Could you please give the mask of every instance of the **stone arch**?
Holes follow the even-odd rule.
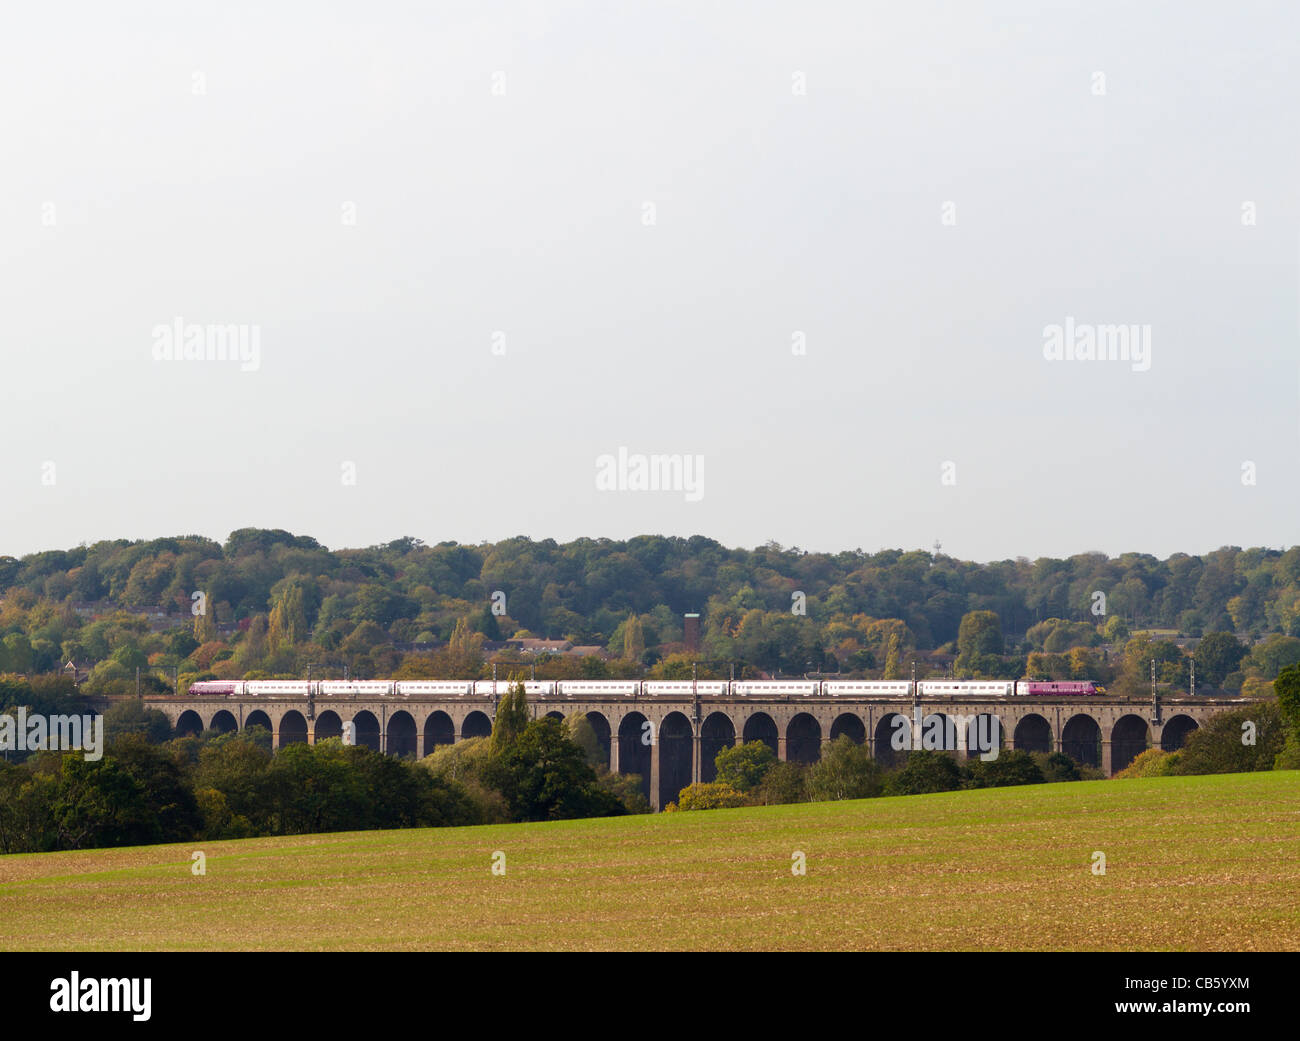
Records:
[[[842,713],[833,721],[830,732],[830,739],[834,740],[841,736],[848,736],[855,744],[862,745],[866,740],[866,727],[861,717],[854,713]]]
[[[191,709],[187,709],[180,714],[175,725],[175,732],[178,737],[201,735],[204,729],[202,720],[198,713]]]
[[[761,740],[771,748],[774,754],[779,754],[779,733],[777,725],[769,714],[762,712],[758,712],[749,716],[745,721],[742,733],[742,743],[748,743],[752,741]]]
[[[970,716],[966,724],[965,745],[966,758],[979,758],[982,754],[1005,748],[1007,744],[1007,736],[1004,731],[1001,720],[995,713],[981,712]],[[981,739],[990,740],[990,744],[981,747]]]
[[[912,719],[903,713],[892,712],[881,716],[874,729],[874,758],[883,766],[888,768],[901,764],[910,750],[912,742]],[[903,744],[902,748],[896,749],[894,745],[896,737]]]
[[[281,717],[279,729],[279,747],[283,748],[292,743],[306,743],[308,739],[307,722],[303,714],[296,710],[290,710]]]
[[[604,765],[608,766],[611,760],[611,727],[609,721],[600,711],[588,711],[583,714],[594,732],[603,756]]]
[[[490,737],[492,732],[492,722],[484,712],[476,710],[469,713],[462,722],[461,731],[461,738],[466,739],[477,737]]]
[[[557,710],[553,710],[546,712],[544,718],[549,719],[553,719],[562,723],[564,722],[565,717],[563,713]]]
[[[670,802],[676,802],[681,789],[692,783],[693,730],[690,722],[682,712],[671,712],[664,718],[659,727],[657,737],[657,747],[659,758],[659,807],[665,806]]]
[[[269,715],[265,711],[258,709],[250,713],[245,717],[243,729],[246,731],[255,726],[264,728],[269,734],[274,733]]]
[[[1052,732],[1050,722],[1044,717],[1036,713],[1031,713],[1022,717],[1015,725],[1013,736],[1013,748],[1030,752],[1051,753],[1052,749]]]
[[[1134,714],[1129,714],[1122,717],[1114,724],[1111,734],[1111,774],[1116,773],[1128,766],[1138,755],[1150,746],[1150,730],[1146,720]]]
[[[413,717],[405,710],[397,710],[387,720],[386,750],[388,754],[400,757],[415,757],[417,750],[417,728]]]
[[[1167,720],[1162,728],[1161,741],[1161,747],[1164,751],[1171,752],[1180,750],[1185,744],[1190,734],[1199,728],[1198,722],[1190,716],[1185,714],[1178,714]]]
[[[648,718],[639,712],[630,712],[621,719],[618,732],[619,752],[619,772],[623,774],[634,774],[640,777],[640,788],[647,801],[650,801],[651,745],[642,740]]]
[[[957,748],[957,730],[956,723],[946,712],[922,710],[919,746],[923,750],[942,751],[951,751]]]
[[[801,711],[793,717],[787,726],[787,761],[809,764],[815,763],[820,759],[822,731],[821,725],[813,715]]]
[[[238,730],[238,723],[234,714],[228,710],[223,709],[216,712],[212,718],[209,729],[215,730],[221,733],[231,733]]]
[[[1101,728],[1092,716],[1081,713],[1070,718],[1063,727],[1061,743],[1063,752],[1081,764],[1096,767],[1101,767]]]
[[[343,732],[342,721],[338,714],[331,710],[326,710],[317,716],[314,728],[314,741],[319,742],[335,738],[341,738]]]
[[[425,750],[426,754],[431,754],[437,746],[455,744],[455,726],[449,714],[441,710],[437,710],[429,715],[424,724]]]
[[[378,719],[372,712],[363,709],[355,714],[352,720],[355,728],[355,745],[364,746],[376,752],[380,752],[380,727]]]
[[[733,747],[735,743],[735,725],[725,712],[716,711],[709,714],[703,721],[701,726],[700,753],[700,778],[702,783],[713,783],[717,776],[715,757],[724,749]]]

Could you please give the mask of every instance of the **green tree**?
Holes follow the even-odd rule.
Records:
[[[716,780],[742,792],[750,792],[761,783],[765,775],[778,760],[776,755],[765,742],[756,740],[722,749],[715,756]]]
[[[507,692],[501,699],[498,705],[492,731],[492,744],[494,752],[500,754],[516,742],[531,720],[531,714],[523,682],[512,677]]]
[[[750,800],[759,805],[784,805],[807,801],[808,797],[807,789],[809,768],[799,762],[775,761],[763,776],[762,780],[750,793]]]
[[[1183,775],[1248,772],[1273,769],[1276,758],[1282,750],[1288,731],[1277,704],[1261,702],[1215,715],[1189,736],[1180,754],[1176,772]]]
[[[1284,722],[1294,734],[1300,735],[1300,664],[1292,664],[1281,669],[1274,683],[1274,690],[1279,710]]]
[[[633,614],[628,616],[624,629],[623,658],[628,661],[636,662],[640,660],[645,650],[645,643],[642,625],[638,618]]]
[[[886,785],[886,794],[897,795],[925,794],[956,790],[962,786],[961,770],[956,761],[948,754],[940,751],[917,750],[908,753],[906,764],[889,778]]]
[[[842,734],[823,748],[821,759],[811,767],[807,780],[808,796],[814,801],[822,801],[869,798],[881,794],[884,784],[883,773],[864,745],[859,745],[846,735]]]
[[[1234,634],[1226,632],[1210,632],[1199,641],[1194,654],[1198,681],[1210,688],[1220,688],[1228,675],[1236,671],[1249,649],[1237,639]]]
[[[111,747],[118,739],[130,735],[140,735],[151,744],[159,744],[168,740],[173,736],[171,723],[167,716],[157,709],[147,708],[138,700],[127,700],[112,705],[103,715],[105,742]]]
[[[619,815],[627,812],[622,802],[598,784],[595,773],[585,760],[583,751],[567,739],[560,721],[550,718],[530,721],[516,740],[495,757],[485,768],[484,779],[504,796],[514,821],[536,821]]]
[[[958,635],[958,654],[954,664],[955,671],[962,676],[977,676],[995,673],[1001,665],[1000,659],[1004,646],[1000,620],[997,614],[991,611],[971,611],[964,615],[960,623]]]
[[[972,787],[984,788],[1044,783],[1045,777],[1031,754],[1022,750],[1002,750],[995,759],[984,761],[981,757],[969,760],[968,767],[972,776]]]

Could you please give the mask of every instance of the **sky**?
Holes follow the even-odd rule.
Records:
[[[776,542],[809,550],[932,548],[969,560],[1292,545],[1300,512],[1300,14],[1288,3],[607,3],[544,3],[68,4],[11,11],[0,42],[0,555],[108,540],[281,527],[341,549],[414,536],[427,542],[702,534],[734,547]],[[638,482],[667,456],[680,457],[654,489]]]

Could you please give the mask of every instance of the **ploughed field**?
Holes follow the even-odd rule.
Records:
[[[1300,950],[1300,771],[1255,774],[1084,782],[869,800],[537,824],[337,834],[0,857],[0,947],[10,950],[477,949],[1087,949]],[[192,874],[193,851],[206,854],[206,875]],[[1094,852],[1105,853],[1105,874],[1094,874]],[[803,853],[807,873],[794,875],[795,853]]]

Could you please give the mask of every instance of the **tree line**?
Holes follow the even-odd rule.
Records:
[[[91,667],[90,689],[104,694],[141,691],[164,694],[199,678],[302,677],[310,663],[319,675],[466,677],[483,674],[493,640],[539,637],[602,649],[602,657],[537,659],[548,678],[688,675],[692,659],[733,662],[743,675],[767,673],[906,678],[915,660],[921,675],[1102,679],[1135,690],[1149,684],[1150,658],[1156,658],[1160,684],[1187,689],[1192,660],[1179,636],[1211,640],[1204,659],[1196,662],[1197,687],[1264,694],[1281,667],[1300,661],[1300,550],[1223,548],[1201,556],[1125,554],[973,563],[926,551],[811,553],[774,544],[735,550],[705,538],[578,539],[568,543],[520,538],[476,545],[403,539],[363,549],[329,550],[310,537],[278,530],[240,529],[222,543],[194,535],[146,541],[118,540],[0,560],[0,673],[51,673],[71,661]],[[683,642],[683,613],[702,613],[701,645],[688,653]],[[147,608],[173,612],[164,630],[140,613]]]

